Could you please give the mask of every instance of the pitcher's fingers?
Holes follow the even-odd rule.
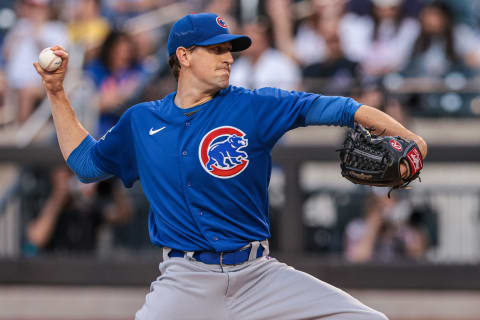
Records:
[[[36,70],[40,75],[41,76],[43,77],[45,74],[44,70],[43,70],[39,64],[40,63],[34,62],[33,65]]]
[[[57,45],[51,47],[49,48],[53,51],[55,51],[59,50],[67,52],[66,51],[66,50],[63,46]]]
[[[68,59],[69,55],[67,52],[62,49],[56,49],[58,50],[53,50],[54,54],[62,58],[63,60]]]
[[[59,45],[55,45],[49,48],[53,51],[57,50],[61,50],[66,51],[66,50],[63,46]]]
[[[67,66],[69,58],[69,54],[67,52],[60,49],[61,50],[57,50],[53,51],[56,55],[62,58],[62,62],[61,66],[56,70],[61,70],[63,68],[65,69]]]

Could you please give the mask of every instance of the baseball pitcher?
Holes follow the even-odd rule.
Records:
[[[68,62],[68,54],[60,45],[52,48],[63,60],[61,67],[53,72],[44,71],[35,63],[48,96],[62,154],[82,182],[97,181],[113,175],[119,177],[128,188],[139,179],[150,203],[149,228],[151,242],[163,248],[163,261],[160,265],[161,276],[152,283],[143,306],[136,314],[136,320],[180,319],[230,319],[234,320],[275,319],[385,320],[385,315],[368,307],[341,290],[284,264],[269,256],[268,186],[272,164],[271,150],[285,132],[300,126],[321,125],[353,126],[357,122],[377,134],[400,137],[411,142],[423,159],[428,151],[425,141],[382,112],[345,97],[330,97],[304,92],[289,92],[273,88],[250,90],[229,85],[230,68],[234,61],[231,52],[247,49],[251,43],[250,37],[231,34],[225,21],[213,13],[190,14],[178,20],[171,29],[168,41],[169,63],[178,82],[177,90],[160,100],[140,103],[127,110],[116,125],[96,142],[78,121],[64,90],[63,84]],[[416,173],[409,161],[397,161],[396,174],[405,180]],[[349,145],[344,147],[354,156],[363,155],[361,147],[352,151]],[[349,169],[356,164],[347,162]]]

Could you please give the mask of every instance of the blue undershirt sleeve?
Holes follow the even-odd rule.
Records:
[[[111,175],[106,173],[97,166],[95,164],[92,156],[93,148],[97,142],[92,136],[88,135],[80,144],[79,146],[72,151],[67,160],[67,163],[76,175],[81,182],[85,183],[89,183],[98,181],[103,180],[110,177]]]
[[[333,125],[353,127],[355,113],[361,105],[361,104],[350,98],[338,96],[319,96],[312,104],[306,115],[305,122],[306,125]]]

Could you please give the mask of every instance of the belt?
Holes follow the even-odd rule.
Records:
[[[263,245],[259,245],[259,242],[254,242],[236,251],[213,252],[211,251],[202,251],[188,252],[183,251],[175,249],[168,249],[171,251],[167,254],[169,258],[178,257],[183,257],[188,256],[192,257],[196,260],[206,264],[231,265],[235,265],[243,263],[260,257],[264,255],[268,255],[268,249],[266,251]],[[256,250],[256,254],[250,255],[252,250]],[[256,243],[256,246],[251,244]],[[268,241],[266,245],[268,247]]]

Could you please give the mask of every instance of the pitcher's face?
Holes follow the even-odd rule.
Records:
[[[225,88],[229,85],[230,69],[234,60],[231,53],[232,45],[228,41],[227,43],[218,44],[204,47],[196,47],[191,53],[191,65],[192,73],[201,81],[212,86],[220,89]]]

